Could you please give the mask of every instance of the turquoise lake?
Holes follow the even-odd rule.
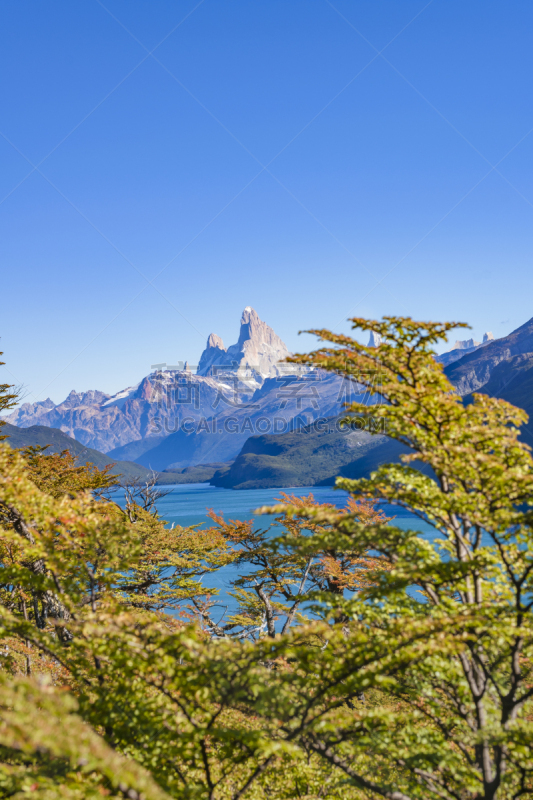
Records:
[[[274,504],[281,491],[301,497],[312,493],[316,500],[323,503],[331,503],[340,508],[346,504],[347,494],[332,487],[302,487],[282,489],[235,490],[212,487],[208,484],[189,484],[161,487],[169,491],[168,495],[160,499],[157,504],[160,516],[169,523],[185,527],[196,524],[206,527],[213,523],[206,516],[209,508],[224,515],[226,519],[248,520],[253,518],[255,529],[266,527],[273,521],[273,517],[256,515],[253,511],[262,506]],[[234,605],[233,599],[226,594],[231,590],[231,583],[239,574],[238,569],[233,565],[221,569],[217,572],[203,577],[203,583],[206,587],[218,590],[222,614],[226,608],[230,613]],[[404,529],[417,530],[431,541],[435,535],[434,529],[426,523],[400,509],[389,507],[384,507],[385,512],[390,516],[397,515],[394,524]],[[113,498],[122,505],[123,497],[121,492],[117,492]]]

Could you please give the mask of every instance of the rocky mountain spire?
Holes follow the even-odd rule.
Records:
[[[58,406],[50,400],[21,406],[6,420],[17,426],[26,427],[37,425],[56,427],[87,446],[107,452],[144,439],[158,440],[176,432],[184,420],[206,421],[220,414],[233,414],[270,377],[274,377],[282,371],[277,362],[285,360],[289,354],[285,344],[251,307],[247,307],[242,315],[237,343],[226,349],[221,338],[214,334],[210,334],[196,375],[191,374],[188,362],[171,368],[164,364],[154,365],[155,370],[135,386],[128,387],[112,396],[92,390],[84,393],[73,392]],[[269,418],[275,414],[284,398],[279,394],[284,385],[273,380],[265,387],[269,401],[258,399],[259,407],[243,405],[239,412],[243,414],[240,424],[244,424],[252,410],[262,408]],[[234,457],[251,431],[245,428],[238,436],[215,437],[217,441],[225,441],[231,448],[224,450],[224,458]],[[281,408],[281,416],[288,419],[300,411],[300,398],[292,400]],[[329,416],[340,412],[340,401],[321,401],[320,414],[325,408]],[[320,413],[314,404],[310,411],[314,417]],[[143,451],[135,452],[135,458]]]
[[[240,379],[250,382],[251,389],[261,385],[266,377],[277,373],[276,364],[286,359],[290,354],[285,344],[269,325],[263,322],[253,308],[248,306],[244,309],[241,319],[238,341],[226,350],[221,339],[212,333],[199,362],[198,375],[205,375],[223,372],[237,372]]]
[[[492,332],[484,332],[482,342],[477,341],[472,338],[465,340],[457,340],[454,344],[449,350],[449,352],[456,350],[470,350],[478,347],[482,344],[486,344],[491,341],[495,341]]]
[[[210,373],[211,368],[226,352],[223,341],[220,337],[213,333],[211,333],[208,338],[206,347],[201,356],[197,370],[197,375],[206,375]]]
[[[214,348],[219,349],[225,351],[226,349],[224,345],[223,341],[220,337],[213,333],[211,333],[208,338],[206,348]]]
[[[373,331],[370,331],[369,341],[367,346],[370,347],[374,347],[372,348],[378,347],[382,342],[382,338],[380,334]]]
[[[236,347],[240,348],[243,352],[250,347],[250,342],[259,345],[263,344],[276,350],[282,350],[288,352],[286,346],[277,334],[265,323],[260,318],[255,310],[248,305],[244,310],[241,317],[239,338]]]

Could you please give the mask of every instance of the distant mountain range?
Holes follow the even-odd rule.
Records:
[[[45,443],[47,426],[62,429],[52,434],[92,451],[90,460],[116,461],[123,474],[134,467],[157,470],[163,481],[185,482],[210,480],[214,485],[236,488],[308,485],[334,482],[334,476],[359,477],[385,461],[396,460],[402,449],[396,443],[363,431],[339,431],[334,424],[348,400],[370,401],[359,386],[336,375],[283,363],[289,354],[284,342],[248,306],[242,314],[238,343],[226,349],[220,337],[210,334],[195,375],[187,365],[181,369],[162,365],[137,385],[112,397],[102,392],[71,393],[64,402],[56,405],[50,401],[24,405],[7,418],[11,425],[13,447],[22,428]],[[502,339],[494,340],[491,334],[485,334],[481,343],[470,340],[456,343],[452,350],[436,358],[467,403],[473,391],[503,398],[527,411],[533,419],[533,319]],[[523,430],[523,438],[533,447],[533,422]],[[379,339],[375,336],[368,344],[378,347]]]
[[[474,351],[494,340],[493,332],[484,333],[482,342],[477,342],[472,338],[467,340],[457,341],[455,343],[450,350],[437,357],[437,360],[445,366],[447,366],[460,359],[466,354]]]
[[[337,475],[353,478],[366,477],[381,464],[397,461],[406,448],[383,436],[338,429],[333,420],[319,432],[312,425],[298,434],[290,433],[274,436],[255,436],[248,439],[233,463],[216,472],[211,481],[213,485],[237,489],[324,484],[333,484]],[[437,359],[445,365],[446,374],[469,403],[473,391],[504,399],[525,410],[530,415],[530,422],[522,430],[522,437],[526,444],[533,447],[533,319],[506,337],[496,340],[485,334],[484,341],[471,347],[468,340]],[[370,344],[377,346],[380,342],[373,339]],[[452,356],[448,363],[445,356]]]
[[[6,418],[10,424],[25,428],[36,425],[58,428],[86,446],[106,453],[114,460],[135,461],[146,467],[161,471],[167,468],[183,469],[196,464],[224,462],[236,457],[247,438],[258,433],[280,433],[309,423],[318,418],[339,414],[346,400],[357,396],[358,386],[338,376],[284,362],[290,353],[282,341],[250,306],[242,313],[238,342],[226,349],[217,334],[210,334],[195,375],[186,363],[182,369],[161,365],[137,385],[111,396],[99,391],[71,392],[64,402],[55,405],[50,399],[32,404],[26,403]]]
[[[463,396],[479,390],[488,383],[496,366],[503,361],[507,361],[518,355],[533,353],[533,318],[504,338],[491,341],[474,352],[465,354],[462,358],[446,369],[447,374],[456,387],[459,393]]]
[[[475,392],[501,398],[526,411],[529,416],[529,423],[522,428],[522,438],[525,443],[533,448],[533,318],[507,336],[491,342],[477,351],[466,355],[445,370],[451,381],[467,402],[471,399],[471,394]]]

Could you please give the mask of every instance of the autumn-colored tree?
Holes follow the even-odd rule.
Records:
[[[14,386],[9,384],[0,384],[0,413],[6,411],[15,406],[19,398]],[[0,416],[0,441],[6,438],[5,435],[1,435],[1,428],[5,425],[5,421]],[[0,366],[6,365],[4,361],[0,361]],[[0,351],[0,357],[4,353]]]
[[[205,587],[202,582],[203,577],[232,562],[235,558],[235,554],[224,538],[219,532],[195,526],[185,528],[178,526],[166,527],[164,522],[158,515],[134,504],[127,503],[125,509],[139,542],[140,558],[117,583],[116,590],[125,606],[168,613],[178,610],[183,618],[191,618],[189,611],[191,604],[196,604],[200,607],[211,602],[216,591]]]
[[[146,532],[157,519],[146,520],[139,509],[130,517],[112,502],[97,500],[88,492],[67,492],[55,497],[36,486],[23,456],[0,445],[0,568],[3,593],[1,598],[0,701],[4,716],[0,728],[0,796],[15,797],[29,790],[42,799],[111,797],[240,797],[246,792],[290,797],[295,782],[318,789],[332,781],[331,771],[312,757],[309,765],[293,759],[277,732],[277,722],[262,716],[254,705],[258,692],[268,687],[266,654],[234,641],[214,643],[200,630],[185,626],[169,614],[161,614],[153,600],[137,602],[138,587],[123,585],[147,569],[143,561],[154,543]],[[281,768],[285,776],[280,794],[276,774]],[[23,613],[24,598],[34,601]],[[152,568],[157,568],[156,552],[152,552]],[[273,657],[283,659],[282,649]]]
[[[385,433],[409,449],[400,463],[381,466],[368,480],[337,482],[354,499],[344,511],[287,495],[271,509],[285,531],[256,533],[247,523],[227,523],[220,517],[195,545],[195,531],[168,531],[156,514],[138,504],[125,510],[103,497],[42,481],[25,458],[0,444],[1,627],[0,632],[0,797],[79,798],[105,796],[139,798],[344,798],[350,800],[515,800],[533,795],[533,459],[518,435],[526,414],[506,403],[481,395],[465,406],[435,360],[433,349],[455,325],[415,322],[409,318],[386,318],[383,322],[353,319],[354,326],[381,335],[378,348],[367,348],[350,337],[315,330],[329,345],[295,360],[346,375],[381,398],[376,406],[350,405],[347,414],[386,420]],[[241,588],[258,601],[234,630],[249,633],[255,618],[262,624],[266,605],[255,588],[262,581],[278,623],[253,640],[216,634],[164,612],[189,603],[209,603],[198,578],[220,558],[222,563],[240,559],[247,571]],[[381,514],[381,502],[402,507],[434,528],[432,539]],[[281,631],[294,607],[293,624]]]
[[[326,596],[330,593],[344,597],[346,593],[358,591],[372,582],[371,574],[390,567],[377,553],[371,554],[371,548],[340,551],[328,543],[321,549],[317,549],[317,541],[331,529],[331,522],[319,523],[313,519],[294,516],[293,509],[310,510],[322,514],[336,514],[335,505],[318,503],[312,494],[302,497],[281,492],[277,502],[288,504],[291,513],[282,512],[267,528],[257,528],[252,521],[228,521],[211,511],[208,516],[216,523],[216,527],[205,534],[212,538],[221,537],[232,548],[234,565],[239,568],[239,575],[232,582],[233,590],[228,593],[238,606],[232,613],[220,613],[220,604],[211,598],[193,601],[209,632],[216,636],[231,636],[256,640],[265,634],[271,637],[287,632],[296,620],[301,624],[310,617],[301,610],[320,594]],[[369,498],[356,501],[349,497],[345,511],[353,513],[362,525],[384,524],[391,520]],[[309,552],[304,552],[307,539]]]
[[[366,673],[366,686],[382,687],[380,708],[365,706],[338,728],[312,722],[303,736],[309,747],[373,797],[489,800],[525,797],[533,795],[533,600],[533,464],[529,447],[519,439],[519,428],[528,419],[525,413],[503,401],[477,394],[465,406],[434,357],[433,347],[457,324],[418,323],[409,318],[387,317],[381,322],[355,318],[352,326],[379,334],[382,343],[376,348],[365,347],[352,338],[324,330],[312,331],[330,344],[296,361],[343,374],[365,386],[381,400],[377,405],[350,404],[350,414],[384,421],[386,434],[409,448],[399,464],[382,465],[368,480],[337,479],[337,485],[358,498],[381,500],[402,507],[433,527],[435,542],[421,537],[418,531],[380,524],[362,525],[354,513],[338,519],[326,512],[293,508],[294,514],[334,526],[329,538],[340,550],[374,548],[390,563],[361,594],[341,606],[359,628],[347,648],[367,647],[369,658],[356,670],[340,656],[335,669],[345,673],[346,687],[357,685]],[[304,699],[301,713],[309,714],[309,700]],[[323,665],[332,667],[326,650]]]
[[[173,526],[169,529],[159,516],[156,501],[168,492],[155,486],[155,481],[128,481],[125,487],[125,501],[123,509],[115,500],[119,479],[110,473],[111,464],[101,470],[91,463],[78,464],[76,458],[67,450],[60,453],[47,453],[48,447],[33,446],[14,451],[6,451],[7,457],[15,460],[22,456],[28,476],[38,489],[55,499],[75,498],[82,492],[90,492],[93,499],[101,501],[93,505],[93,510],[107,518],[113,518],[131,532],[131,540],[137,544],[138,556],[124,573],[117,576],[114,592],[124,606],[147,610],[168,612],[185,605],[193,598],[206,596],[206,591],[201,582],[203,576],[230,562],[234,556],[221,535],[214,531],[205,531],[196,526],[185,528]],[[30,619],[44,619],[51,614],[46,608],[36,615],[36,605],[41,603],[40,595],[35,592],[27,610]],[[3,516],[6,522],[15,524],[14,511],[3,508]],[[105,549],[101,549],[101,558],[105,558]]]
[[[103,469],[99,469],[90,462],[79,464],[77,460],[68,449],[58,453],[48,453],[49,446],[29,446],[18,450],[23,457],[32,481],[38,488],[57,499],[66,494],[73,496],[82,491],[90,491],[94,497],[103,498],[109,490],[118,485],[118,478],[110,473],[112,462]]]

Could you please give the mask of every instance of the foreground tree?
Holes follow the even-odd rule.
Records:
[[[237,607],[229,614],[227,605],[220,611],[221,604],[214,598],[192,597],[192,603],[210,634],[220,637],[250,638],[253,642],[266,635],[272,638],[287,633],[294,623],[301,625],[315,617],[309,606],[310,600],[319,592],[326,596],[343,597],[373,583],[375,573],[389,568],[388,563],[370,548],[345,548],[339,551],[333,544],[304,555],[301,546],[304,538],[313,536],[315,542],[332,527],[327,514],[337,516],[335,505],[318,503],[312,494],[302,497],[282,493],[277,502],[288,504],[289,512],[284,511],[264,528],[258,528],[254,520],[244,521],[227,520],[211,511],[208,515],[217,525],[204,533],[210,541],[223,541],[231,554],[231,561],[238,570],[238,577],[231,581],[232,590],[228,593]],[[345,511],[352,513],[360,524],[368,526],[387,523],[391,520],[371,500],[363,499],[357,502],[349,497]],[[295,517],[292,512],[296,508],[324,516],[324,522],[318,522],[311,518]],[[344,621],[341,614],[334,622]]]
[[[154,542],[147,533],[157,521],[121,511],[114,503],[97,500],[86,492],[51,494],[37,487],[24,456],[2,445],[0,449],[0,527],[2,602],[0,701],[4,721],[0,726],[0,796],[17,797],[28,791],[46,800],[103,796],[138,798],[187,797],[239,797],[249,791],[258,796],[292,797],[295,784],[311,787],[314,792],[336,780],[327,766],[320,766],[316,757],[304,762],[291,752],[270,713],[261,713],[260,706],[275,713],[270,704],[272,670],[265,665],[269,656],[280,662],[288,655],[287,642],[280,642],[276,652],[233,642],[213,643],[201,630],[185,626],[174,617],[152,610],[153,598],[140,594],[134,580],[146,569],[146,554],[156,563]],[[180,541],[167,531],[170,544]],[[160,557],[170,558],[165,548]],[[39,476],[47,469],[40,464]]]
[[[421,324],[406,318],[387,318],[382,322],[353,319],[354,326],[381,334],[382,345],[368,349],[349,337],[314,331],[331,344],[297,360],[342,373],[380,396],[380,405],[351,405],[349,415],[378,416],[387,434],[408,449],[402,463],[382,466],[367,480],[337,482],[354,500],[345,512],[287,496],[273,509],[288,530],[275,542],[255,537],[254,531],[216,519],[219,539],[203,532],[166,530],[157,516],[133,498],[127,511],[87,493],[68,468],[62,480],[68,491],[47,479],[46,467],[0,446],[1,654],[0,796],[19,798],[30,792],[44,800],[91,797],[260,798],[328,797],[361,800],[516,800],[533,795],[533,511],[533,461],[517,434],[526,414],[503,402],[479,395],[465,407],[434,358],[433,348],[456,325]],[[273,611],[286,619],[297,608],[284,635],[275,626],[253,641],[208,635],[204,625],[187,625],[164,611],[171,605],[202,600],[201,571],[242,558],[248,567],[241,586],[265,605],[255,587],[263,582]],[[432,528],[431,538],[383,517],[375,503],[383,501],[406,509]]]
[[[17,392],[14,386],[7,384],[0,384],[0,413],[4,412],[14,407],[18,401],[19,397]],[[1,428],[6,424],[0,417],[0,441],[6,438],[2,433]],[[6,364],[0,360],[0,367]],[[4,355],[0,350],[0,356]]]
[[[417,323],[408,318],[387,318],[382,322],[353,319],[354,327],[381,335],[380,347],[366,348],[353,339],[323,330],[312,331],[332,345],[295,360],[345,374],[381,397],[381,404],[369,407],[354,402],[349,409],[350,413],[384,420],[386,434],[409,448],[402,464],[384,465],[368,480],[338,479],[337,485],[355,496],[377,499],[403,507],[431,526],[437,536],[432,543],[415,531],[386,525],[362,526],[353,514],[340,519],[308,509],[293,509],[294,514],[332,524],[335,531],[306,542],[305,554],[332,542],[338,549],[375,547],[390,564],[356,600],[342,604],[342,610],[374,645],[385,635],[397,644],[397,663],[384,653],[380,675],[369,676],[369,685],[384,680],[387,690],[379,708],[364,708],[339,729],[317,731],[311,723],[303,738],[313,750],[375,796],[399,799],[414,798],[516,798],[533,795],[532,659],[533,655],[533,464],[528,447],[519,438],[519,427],[528,419],[525,413],[500,400],[477,394],[468,406],[457,396],[431,350],[456,325]],[[356,646],[357,636],[347,646]]]

